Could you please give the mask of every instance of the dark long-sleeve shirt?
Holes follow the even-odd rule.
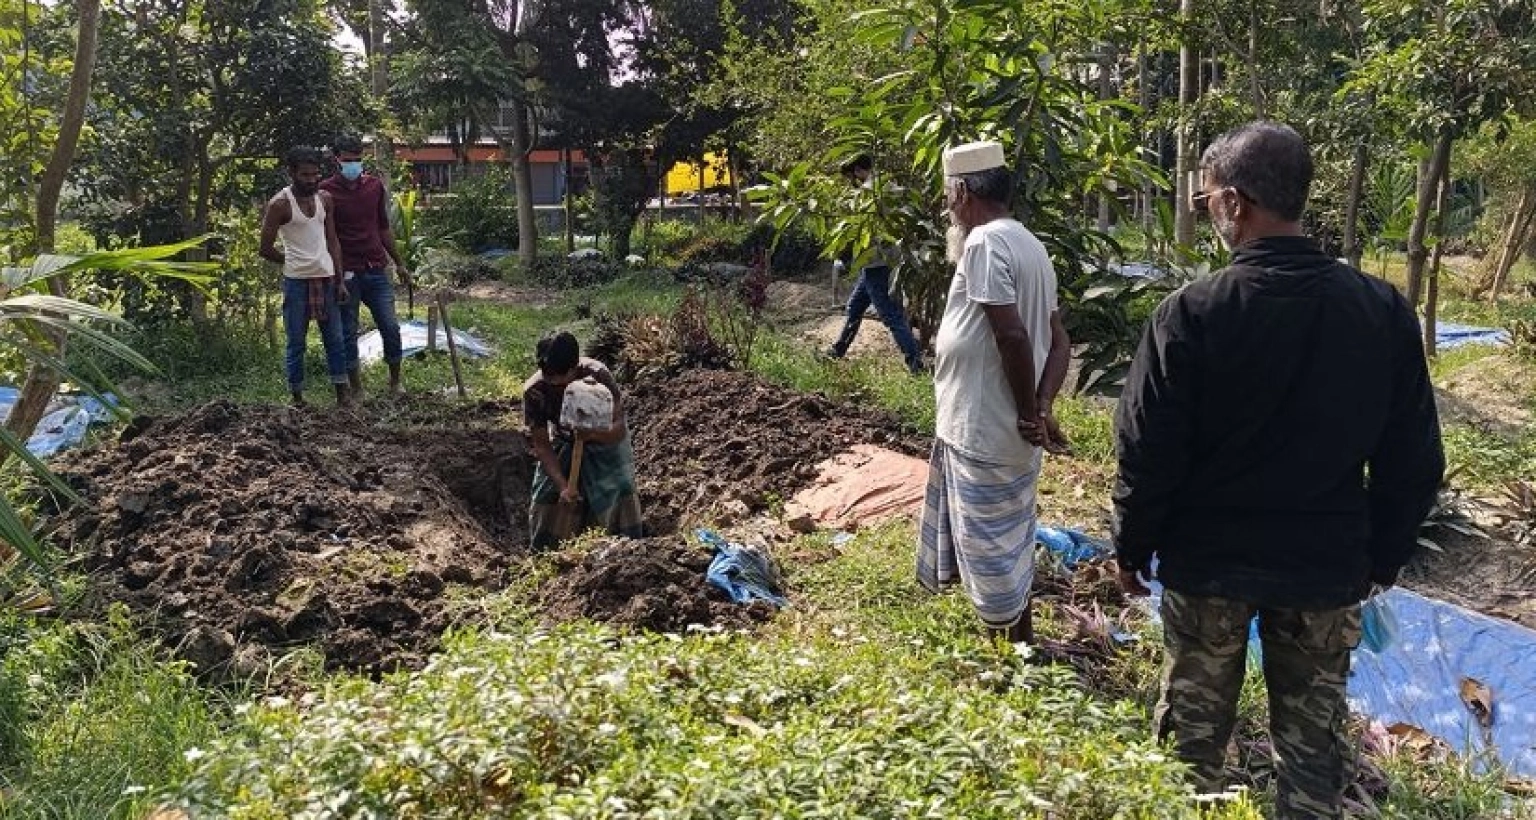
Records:
[[[1417,533],[1443,477],[1444,461],[1434,400],[1414,313],[1394,288],[1327,257],[1310,239],[1271,236],[1238,247],[1231,266],[1168,297],[1150,319],[1117,410],[1116,549],[1122,565],[1143,570],[1157,553],[1159,578],[1171,589],[1274,606],[1327,609],[1360,600],[1372,580],[1390,582],[1414,551]]]

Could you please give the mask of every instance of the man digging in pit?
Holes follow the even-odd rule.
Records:
[[[1275,766],[1277,820],[1337,820],[1349,779],[1346,689],[1351,652],[1362,636],[1360,602],[1374,586],[1391,586],[1416,547],[1417,532],[1441,482],[1444,464],[1434,399],[1413,310],[1391,285],[1338,262],[1303,233],[1301,220],[1314,168],[1308,147],[1294,129],[1258,121],[1217,137],[1200,160],[1201,185],[1190,204],[1208,214],[1219,237],[1232,251],[1232,265],[1171,295],[1154,312],[1129,372],[1116,417],[1119,458],[1115,537],[1122,587],[1130,595],[1145,595],[1156,555],[1165,648],[1163,683],[1153,729],[1189,767],[1197,788],[1211,793],[1225,786],[1225,759],[1244,678],[1251,620],[1257,615]]]
[[[285,369],[294,405],[303,406],[304,361],[309,321],[314,320],[319,327],[329,375],[340,406],[351,405],[345,361],[339,303],[347,298],[346,286],[338,274],[342,269],[341,252],[335,229],[334,206],[328,193],[319,190],[322,158],[318,148],[296,147],[287,152],[286,165],[290,183],[265,205],[259,250],[260,256],[281,266],[283,277],[282,315],[286,338]],[[280,251],[275,244],[280,237],[283,245]]]
[[[1052,415],[1052,406],[1066,376],[1070,345],[1057,309],[1056,276],[1043,244],[1010,214],[1013,178],[998,142],[978,142],[951,148],[943,157],[947,206],[951,220],[949,257],[957,263],[935,342],[936,428],[917,556],[918,581],[933,591],[959,580],[991,634],[1013,643],[1034,641],[1029,595],[1034,571],[1037,484],[1043,449],[1064,450],[1066,443]]]
[[[339,172],[321,183],[321,190],[330,195],[343,266],[343,280],[351,297],[340,305],[347,371],[354,395],[361,399],[362,387],[358,345],[361,306],[367,306],[381,337],[384,361],[388,369],[390,395],[399,395],[402,349],[400,326],[396,316],[394,290],[387,267],[392,264],[402,286],[411,288],[409,272],[396,247],[388,216],[388,195],[381,180],[363,169],[361,139],[352,135],[342,135],[335,141],[334,150]]]
[[[529,520],[532,549],[539,551],[550,549],[562,541],[590,529],[636,538],[643,536],[643,521],[636,486],[633,455],[619,388],[609,369],[597,360],[581,357],[577,340],[568,331],[546,335],[536,343],[538,370],[523,387],[523,411],[528,435],[537,461],[532,486]],[[611,422],[596,430],[574,429],[562,422],[566,392],[573,383],[590,378],[610,391],[612,400]],[[582,440],[577,482],[571,482],[578,437]]]

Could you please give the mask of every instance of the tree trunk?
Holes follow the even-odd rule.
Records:
[[[39,183],[36,230],[39,252],[50,253],[55,249],[58,205],[65,180],[74,158],[89,96],[96,55],[101,8],[99,0],[78,0],[77,7],[79,19],[74,61],[58,137]],[[30,438],[58,389],[62,377],[54,370],[40,363],[35,363],[30,366],[16,403],[5,420],[6,429],[23,443]],[[47,346],[55,356],[62,358],[65,352],[66,336],[52,328],[39,328]],[[62,275],[47,279],[47,287],[54,296],[64,297],[67,290]],[[9,450],[0,449],[0,465],[10,456]]]
[[[1449,156],[1441,170],[1436,205],[1436,223],[1435,234],[1437,238],[1432,255],[1432,261],[1428,270],[1423,328],[1425,356],[1433,359],[1437,353],[1437,333],[1438,287],[1450,201],[1452,182],[1449,170]]]
[[[538,232],[532,192],[531,168],[529,158],[532,148],[528,124],[528,111],[525,102],[515,96],[510,102],[513,122],[512,133],[512,165],[519,230],[518,245],[519,260],[525,269],[531,267],[537,258]]]
[[[1247,73],[1249,78],[1250,94],[1255,119],[1266,119],[1266,105],[1260,77],[1258,54],[1259,40],[1259,11],[1257,2],[1251,1],[1249,5],[1249,23],[1247,57]]]
[[[565,243],[567,254],[575,251],[574,227],[575,205],[571,182],[573,165],[570,147],[566,147],[561,150],[563,172],[564,178],[563,202],[564,210],[564,233]]]
[[[1137,47],[1137,73],[1138,103],[1142,112],[1149,112],[1151,108],[1151,94],[1149,86],[1149,62],[1146,52],[1147,46],[1144,40]],[[1138,202],[1140,222],[1143,234],[1150,237],[1152,233],[1153,215],[1153,191],[1151,181],[1148,179],[1143,181]],[[1160,140],[1154,137],[1153,141],[1160,149]],[[1160,150],[1155,153],[1160,158]]]
[[[1111,71],[1116,57],[1113,45],[1109,43],[1103,43],[1099,45],[1100,51],[1098,86],[1099,100],[1111,100],[1115,94],[1111,78]],[[1101,190],[1098,196],[1096,229],[1101,232],[1108,232],[1111,226],[1112,194],[1110,190]]]
[[[1363,197],[1363,191],[1369,156],[1367,142],[1362,138],[1357,141],[1354,153],[1349,184],[1346,196],[1346,206],[1343,230],[1343,250],[1350,265],[1358,269],[1362,263],[1363,247],[1359,234],[1359,214]]]
[[[1439,181],[1442,175],[1447,174],[1453,138],[1451,126],[1442,126],[1436,138],[1435,146],[1426,168],[1419,181],[1414,214],[1408,237],[1407,299],[1417,309],[1423,287],[1429,251],[1425,244],[1430,216],[1437,198]]]
[[[388,78],[389,62],[385,43],[386,23],[383,5],[383,0],[369,0],[368,54],[370,66],[371,90],[374,97],[381,102],[388,96]],[[393,164],[393,146],[387,134],[380,130],[375,136],[374,147],[376,160],[387,165]]]
[[[1536,219],[1536,182],[1528,182],[1524,188],[1509,227],[1503,240],[1492,280],[1489,296],[1491,301],[1497,301],[1508,274],[1517,260]]]
[[[77,4],[79,20],[73,67],[57,140],[40,181],[37,197],[37,244],[42,252],[52,252],[55,246],[58,208],[64,182],[73,161],[82,128],[97,51],[97,40],[101,11],[100,0],[80,0]]]
[[[1180,60],[1175,203],[1175,240],[1183,249],[1194,246],[1196,231],[1195,214],[1190,205],[1189,198],[1192,192],[1192,179],[1196,166],[1194,125],[1195,107],[1199,89],[1199,63],[1192,32],[1194,24],[1194,0],[1180,0],[1179,18],[1185,32],[1180,46]]]

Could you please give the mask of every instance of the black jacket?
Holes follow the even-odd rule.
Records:
[[[1372,580],[1390,584],[1415,549],[1417,533],[1443,477],[1444,461],[1433,394],[1414,313],[1394,288],[1327,257],[1311,239],[1271,236],[1237,248],[1231,267],[1171,294],[1149,320],[1116,415],[1119,476],[1114,494],[1116,551],[1123,566],[1145,570],[1155,552],[1159,557],[1158,577],[1167,587],[1186,593],[1249,601],[1260,605],[1312,609],[1348,605],[1364,596]]]

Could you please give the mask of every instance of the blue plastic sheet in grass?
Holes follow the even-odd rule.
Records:
[[[707,582],[723,590],[737,603],[747,603],[754,600],[765,600],[780,608],[789,604],[782,594],[778,574],[766,554],[750,546],[728,541],[713,530],[700,528],[695,532],[700,541],[714,550],[715,554],[706,572]]]
[[[1436,322],[1436,345],[1438,349],[1451,349],[1468,345],[1482,345],[1499,346],[1511,344],[1511,334],[1505,329],[1481,327],[1443,322]]]
[[[1395,587],[1372,599],[1382,606],[1385,636],[1378,650],[1363,644],[1354,654],[1349,689],[1351,709],[1388,725],[1399,723],[1415,726],[1442,739],[1460,753],[1475,756],[1491,751],[1508,771],[1523,776],[1536,776],[1536,631]],[[1492,690],[1493,716],[1491,731],[1482,727],[1460,697],[1462,679],[1473,678]]]
[[[58,396],[26,444],[28,452],[40,458],[48,458],[67,448],[83,443],[90,425],[109,420],[113,415],[110,409],[94,397],[82,395]],[[0,385],[0,422],[4,421],[19,398],[20,391],[14,387]],[[108,401],[114,401],[112,394],[104,394]]]
[[[1406,723],[1435,735],[1466,756],[1494,756],[1511,774],[1536,777],[1536,631],[1395,587],[1371,598],[1363,606],[1363,640],[1353,655],[1348,695],[1352,711],[1387,725]],[[1068,566],[1110,551],[1108,547],[1074,530],[1039,527],[1038,541]],[[1466,677],[1479,681],[1493,692],[1493,719],[1490,729],[1484,729],[1461,699],[1461,683]],[[1256,620],[1250,628],[1250,660],[1256,665],[1261,659]],[[1148,607],[1155,620],[1161,586],[1154,581]]]
[[[411,320],[401,323],[402,356],[407,357],[414,356],[427,349],[428,326],[425,320]],[[466,332],[454,329],[453,336],[458,353],[462,356],[480,358],[492,355],[492,349],[482,340]],[[366,363],[382,361],[383,355],[382,337],[376,329],[359,337],[358,344],[359,360]],[[447,352],[446,336],[439,327],[438,349]]]

